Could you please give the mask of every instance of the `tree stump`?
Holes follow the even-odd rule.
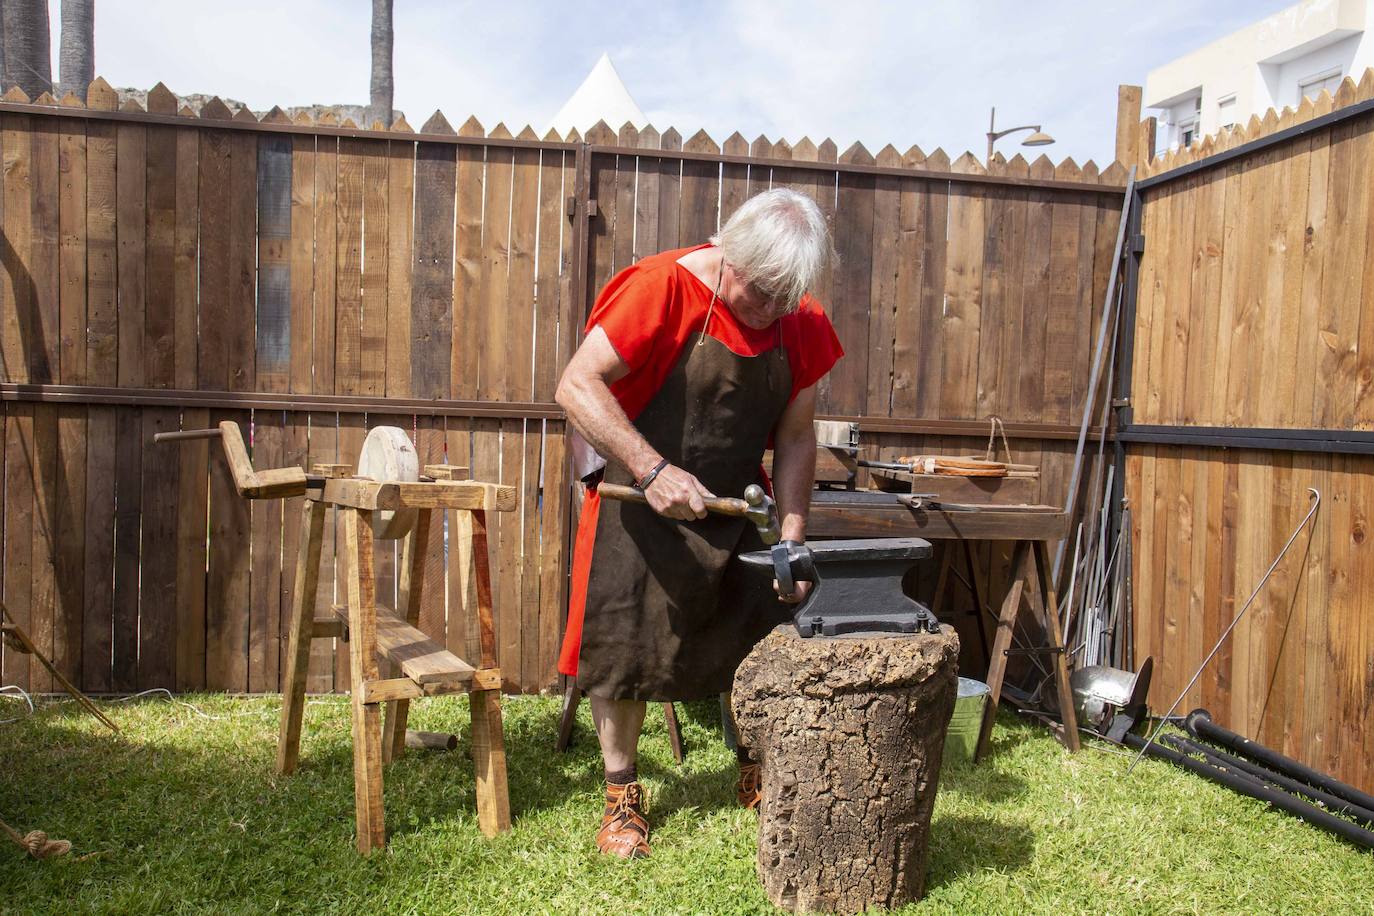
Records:
[[[769,899],[777,906],[799,911],[857,912],[872,907],[896,907],[923,897],[928,853],[928,837],[945,737],[957,692],[958,638],[952,627],[942,626],[938,634],[800,639],[790,627],[774,630],[740,665],[733,685],[733,704],[740,735],[763,770],[758,870]]]

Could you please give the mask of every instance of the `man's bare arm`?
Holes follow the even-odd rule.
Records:
[[[634,427],[608,387],[628,372],[629,368],[616,351],[602,328],[598,326],[592,329],[571,359],[561,378],[555,397],[577,429],[600,454],[625,466],[637,481],[654,468],[663,458]],[[660,472],[646,491],[649,506],[662,515],[680,519],[703,518],[707,512],[701,498],[712,495],[691,473],[669,464]]]
[[[773,489],[780,520],[781,537],[786,540],[804,541],[815,474],[816,446],[814,427],[815,391],[813,387],[802,390],[786,408],[774,431]],[[795,603],[804,599],[810,588],[810,582],[796,582],[795,592],[783,600]]]

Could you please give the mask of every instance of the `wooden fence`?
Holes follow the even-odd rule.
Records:
[[[1374,271],[1367,239],[1374,210],[1369,171],[1374,151],[1374,72],[1357,84],[1347,79],[1338,92],[1265,117],[1146,166],[1153,179],[1142,186],[1144,251],[1140,266],[1128,423],[1127,495],[1132,508],[1135,656],[1155,655],[1154,705],[1170,703],[1240,608],[1309,507],[1308,486],[1320,490],[1323,502],[1310,530],[1302,535],[1181,710],[1206,705],[1220,723],[1367,788],[1374,784],[1369,747],[1374,725],[1374,551],[1366,536],[1374,494],[1373,436],[1374,404],[1370,397],[1374,366]]]
[[[247,503],[235,497],[223,463],[204,442],[152,446],[152,433],[234,419],[248,430],[257,467],[355,460],[367,428],[390,423],[410,428],[423,460],[469,464],[477,477],[518,487],[519,509],[498,519],[493,545],[499,661],[511,691],[550,686],[565,604],[570,486],[564,456],[565,421],[551,399],[557,376],[577,340],[590,295],[615,271],[650,251],[703,241],[746,195],[777,182],[812,192],[834,220],[840,264],[820,285],[848,354],[822,392],[825,414],[862,419],[868,440],[888,452],[981,450],[990,413],[1005,417],[1020,459],[1044,462],[1041,499],[1062,501],[1086,382],[1088,345],[1107,280],[1125,173],[1120,167],[995,160],[988,175],[972,157],[854,148],[838,157],[833,144],[726,141],[723,152],[703,133],[682,144],[676,132],[593,130],[585,140],[465,124],[455,133],[438,112],[417,135],[403,122],[387,132],[230,112],[215,99],[195,118],[163,86],[116,113],[114,92],[97,79],[88,104],[7,96],[0,106],[4,283],[0,295],[0,352],[4,361],[4,602],[67,673],[92,692],[152,688],[276,691],[299,532],[296,501]],[[436,538],[426,581],[446,583],[423,607],[421,628],[463,653],[471,641],[464,610],[470,583]],[[317,642],[308,686],[322,692],[347,683],[347,652]],[[52,685],[36,663],[3,649],[0,680],[43,692]],[[394,587],[394,551],[379,558],[382,595]],[[338,570],[325,576],[320,614],[342,582]]]

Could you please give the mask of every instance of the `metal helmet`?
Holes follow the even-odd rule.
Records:
[[[1125,711],[1134,718],[1139,718],[1143,713],[1152,673],[1153,657],[1147,657],[1136,673],[1106,666],[1089,666],[1073,671],[1070,681],[1079,723],[1105,735],[1118,712]]]

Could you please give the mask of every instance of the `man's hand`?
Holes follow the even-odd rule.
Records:
[[[782,602],[789,604],[799,604],[806,598],[813,584],[811,581],[803,580],[799,580],[794,583],[794,591],[792,595],[783,595],[779,584],[777,580],[773,580],[773,587]]]
[[[703,500],[714,495],[693,475],[679,467],[669,464],[656,476],[645,491],[647,502],[654,511],[666,517],[682,520],[703,519],[707,513]]]

